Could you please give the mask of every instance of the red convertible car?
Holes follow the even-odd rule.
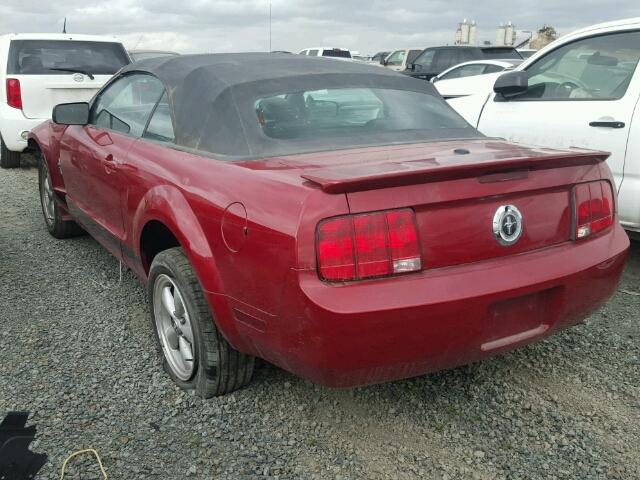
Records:
[[[616,218],[616,196],[605,153],[581,150],[561,151],[516,145],[482,135],[456,114],[427,82],[362,64],[280,54],[224,54],[156,58],[126,66],[89,102],[57,105],[52,120],[31,131],[29,145],[41,156],[40,195],[47,229],[58,239],[86,230],[147,284],[152,321],[166,369],[177,384],[204,397],[230,392],[250,382],[256,356],[326,386],[350,386],[403,378],[477,361],[538,339],[581,321],[612,294],[620,277],[629,243]]]

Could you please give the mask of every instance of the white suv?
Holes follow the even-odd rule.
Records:
[[[123,44],[113,37],[65,34],[10,34],[0,36],[0,166],[5,169],[19,166],[21,152],[27,148],[27,135],[32,128],[50,117],[54,106],[60,103],[87,101],[123,66],[131,62]]]
[[[352,60],[351,52],[347,49],[327,47],[311,47],[313,48],[308,48],[299,52],[300,55],[314,56],[318,56],[332,58],[342,60]]]

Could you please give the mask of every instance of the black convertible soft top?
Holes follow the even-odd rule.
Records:
[[[333,88],[371,88],[412,91],[439,97],[433,85],[423,80],[417,80],[390,70],[357,62],[279,53],[239,53],[235,54],[207,54],[152,58],[131,64],[123,68],[121,72],[144,72],[154,75],[163,83],[168,93],[172,111],[176,146],[216,155],[239,158],[251,158],[343,148],[339,140],[333,145],[311,139],[296,141],[271,138],[264,134],[257,120],[255,105],[257,99],[286,93]],[[437,131],[437,139],[481,137],[477,131],[463,121],[458,128]],[[362,145],[417,142],[436,138],[400,138],[396,140],[368,138]],[[357,146],[358,141],[352,138],[348,146]]]

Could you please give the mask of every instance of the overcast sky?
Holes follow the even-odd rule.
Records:
[[[561,33],[567,33],[576,28],[609,20],[640,15],[638,0],[532,0],[525,2],[486,0],[463,1],[441,0],[272,0],[272,49],[297,51],[310,46],[338,46],[366,53],[387,49],[453,43],[456,24],[464,18],[477,21],[479,40],[495,40],[497,25],[511,20],[519,30],[534,30],[546,23],[553,26]],[[68,33],[112,34],[124,41],[127,48],[151,48],[176,50],[182,53],[233,51],[266,51],[269,47],[269,0],[112,0],[107,2],[80,0],[2,0],[0,7],[0,33],[23,32],[60,32],[66,15]]]

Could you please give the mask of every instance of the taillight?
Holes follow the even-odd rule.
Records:
[[[346,281],[364,279],[418,271],[422,269],[421,257],[414,210],[409,209],[397,210],[339,217],[322,221],[318,226],[317,237],[317,256],[319,273],[322,278],[329,281]]]
[[[7,104],[11,107],[22,110],[22,103],[20,82],[18,79],[6,78],[6,86]]]
[[[613,192],[610,183],[605,181],[598,181],[578,185],[574,188],[575,222],[575,239],[582,239],[602,231],[613,224],[614,214]]]

